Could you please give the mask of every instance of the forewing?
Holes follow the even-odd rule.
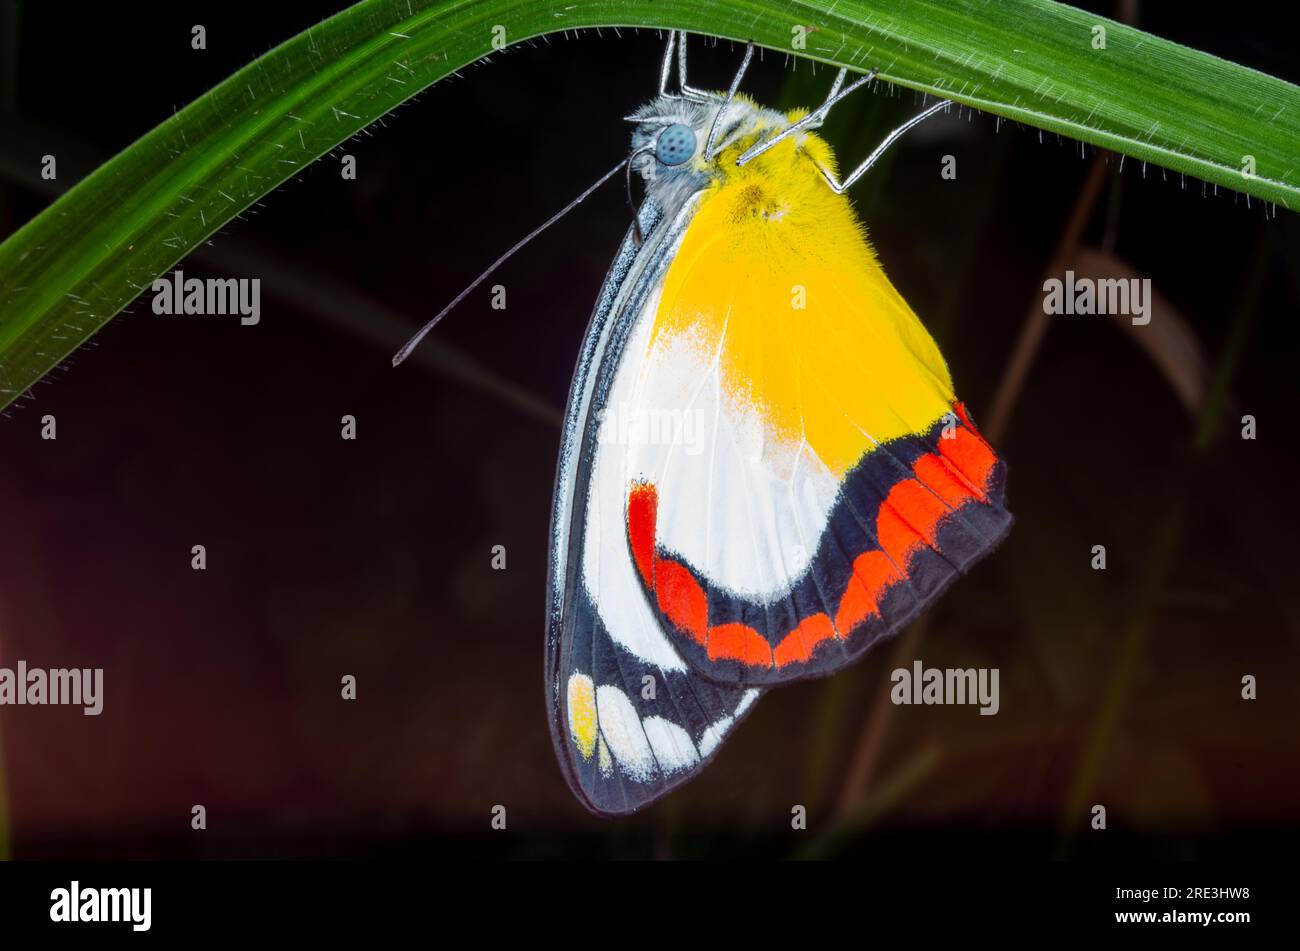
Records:
[[[569,785],[586,807],[602,815],[632,812],[693,776],[711,759],[723,739],[753,704],[759,690],[711,682],[685,663],[664,631],[639,583],[626,541],[626,475],[630,447],[602,429],[601,422],[625,400],[641,370],[642,352],[628,342],[644,335],[649,313],[690,208],[667,221],[649,200],[640,215],[647,242],[639,249],[628,234],[604,284],[582,349],[569,398],[554,501],[546,662],[549,716],[556,753]]]
[[[701,204],[666,275],[653,318],[630,343],[642,353],[643,367],[628,401],[658,416],[660,432],[633,444],[625,477],[627,538],[640,581],[676,649],[696,671],[721,684],[773,684],[832,672],[905,624],[1002,539],[1013,521],[1004,506],[1005,466],[977,431],[955,396],[945,363],[931,338],[880,269],[846,201],[821,185],[791,201],[773,181],[757,174],[722,187]]]

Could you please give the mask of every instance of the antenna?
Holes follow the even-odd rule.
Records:
[[[622,169],[631,159],[624,159],[606,173],[563,208],[515,244],[485,270],[436,315],[425,324],[393,357],[392,363],[395,368],[403,362],[430,331],[455,307],[501,265],[533,239],[543,232],[588,197],[598,188]]]

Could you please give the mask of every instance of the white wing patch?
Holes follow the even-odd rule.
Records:
[[[700,478],[715,479],[720,490],[734,478],[771,483],[768,490],[788,497],[793,480],[804,479],[815,491],[801,491],[802,498],[824,494],[809,474],[816,471],[767,437],[756,417],[722,409],[719,374],[683,340],[673,351],[652,353],[648,346],[661,295],[653,288],[633,322],[600,404],[603,408],[590,463],[585,499],[573,498],[573,509],[584,522],[578,579],[598,615],[603,635],[646,667],[674,676],[696,677],[663,630],[643,585],[627,539],[628,491],[637,480],[680,482],[687,490],[663,510],[669,524],[667,543],[702,564],[725,565],[723,580],[741,590],[768,585],[771,574],[754,574],[773,557],[773,551],[725,544],[730,520],[772,508],[769,502],[748,500],[743,492],[727,492],[724,505],[714,510],[698,490]],[[557,699],[564,704],[570,751],[606,779],[621,776],[641,784],[690,773],[711,755],[761,692],[755,688],[713,700],[708,715],[717,719],[702,729],[647,710],[644,718],[618,674],[612,683],[599,683],[594,671],[570,668],[563,693],[557,690]],[[574,479],[576,458],[561,454],[560,485]],[[562,569],[565,562],[562,534],[553,541],[552,561]],[[572,508],[561,494],[556,517],[565,525]],[[826,519],[819,503],[801,517]],[[682,710],[681,701],[669,698],[662,711]],[[712,522],[717,533],[711,544],[702,531]],[[583,391],[583,401],[597,398],[589,383]],[[747,522],[741,538],[755,538]]]
[[[655,484],[659,500],[656,539],[659,545],[684,557],[714,585],[742,596],[764,599],[781,592],[808,568],[835,502],[840,482],[803,442],[779,438],[754,407],[724,393],[720,365],[720,344],[711,351],[693,334],[681,333],[659,340],[647,355],[653,320],[641,319],[626,352],[645,357],[625,360],[616,378],[609,404],[620,425],[615,435],[625,443],[626,475],[621,488],[623,500],[636,480]],[[657,296],[646,303],[648,316],[659,306]]]
[[[734,722],[734,717],[727,716],[720,719],[705,730],[701,739],[700,748],[701,754],[707,757],[722,741]]]
[[[598,723],[600,731],[621,770],[634,779],[644,782],[649,780],[655,775],[655,762],[649,739],[634,705],[623,692],[614,686],[602,685],[596,690]]]
[[[633,703],[621,689],[610,684],[593,688],[591,677],[582,673],[570,675],[567,692],[568,718],[572,741],[585,760],[597,755],[599,770],[607,777],[612,775],[614,763],[623,774],[636,781],[647,782],[659,774],[668,775],[692,768],[713,753],[731,727],[756,699],[760,691],[751,688],[744,693],[732,714],[724,716],[703,731],[698,746],[686,729],[660,716],[640,717]]]
[[[757,698],[759,691],[751,688],[744,693],[733,714],[721,718],[706,729],[701,737],[699,748],[701,757],[706,758],[711,755],[724,738],[738,717],[742,716]]]
[[[642,726],[658,764],[663,772],[669,774],[689,768],[699,762],[700,756],[693,741],[685,729],[660,716],[649,716],[642,721]]]
[[[643,351],[650,323],[639,317],[612,386],[601,427],[594,453],[586,511],[582,578],[612,639],[639,659],[666,670],[685,672],[687,667],[661,628],[649,605],[628,548],[626,526],[628,448],[618,432],[617,407],[626,405],[630,377],[642,362],[636,356]],[[658,295],[654,293],[646,306],[650,313],[657,304]]]

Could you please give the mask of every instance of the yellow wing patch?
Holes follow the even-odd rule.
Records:
[[[597,744],[597,719],[595,689],[592,679],[584,674],[574,673],[569,680],[567,690],[567,704],[570,729],[573,740],[584,760],[590,759]],[[602,740],[601,747],[602,758],[608,756]]]
[[[834,194],[813,162],[834,169],[834,157],[824,139],[809,134],[791,137],[738,169],[735,160],[754,138],[733,144],[716,158],[724,176],[706,190],[666,276],[649,348],[688,332],[719,359],[727,400],[754,408],[778,438],[797,442],[802,437],[834,475],[841,477],[878,442],[927,430],[950,409],[954,394],[949,372],[934,341],[882,271],[846,196]]]

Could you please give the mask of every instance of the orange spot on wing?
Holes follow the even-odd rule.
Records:
[[[703,647],[708,641],[707,614],[707,596],[688,568],[670,559],[658,559],[656,563],[655,588],[658,604],[665,617],[676,626],[687,633]]]
[[[872,614],[878,613],[879,600],[887,587],[902,579],[892,562],[882,551],[872,550],[862,554],[854,561],[853,572],[840,603],[834,626],[842,633],[847,633]]]
[[[838,635],[828,616],[822,612],[803,619],[795,629],[784,637],[772,652],[775,666],[782,667],[794,662],[805,662],[810,660],[817,645],[824,641],[832,639]]]
[[[980,442],[988,449],[990,453],[996,454],[991,445],[987,442],[974,424],[970,417],[966,407],[961,401],[954,401],[953,408],[961,421]]]
[[[996,456],[985,441],[972,430],[956,428],[951,438],[941,437],[938,441],[938,448],[943,457],[950,463],[972,484],[982,492],[997,460]]]
[[[881,505],[876,522],[877,539],[882,549],[900,569],[904,568],[912,552],[923,546],[926,542],[924,535],[924,520],[914,527],[912,516],[924,515],[920,502],[913,490],[926,491],[914,479],[907,479],[895,485]]]
[[[915,476],[938,496],[943,503],[954,509],[978,496],[982,497],[983,493],[969,483],[961,473],[946,463],[940,455],[928,454],[919,458],[914,467]]]
[[[711,660],[727,659],[740,661],[750,666],[771,667],[773,662],[771,646],[765,638],[751,627],[742,623],[729,623],[716,626],[710,629],[708,635],[708,655]]]

